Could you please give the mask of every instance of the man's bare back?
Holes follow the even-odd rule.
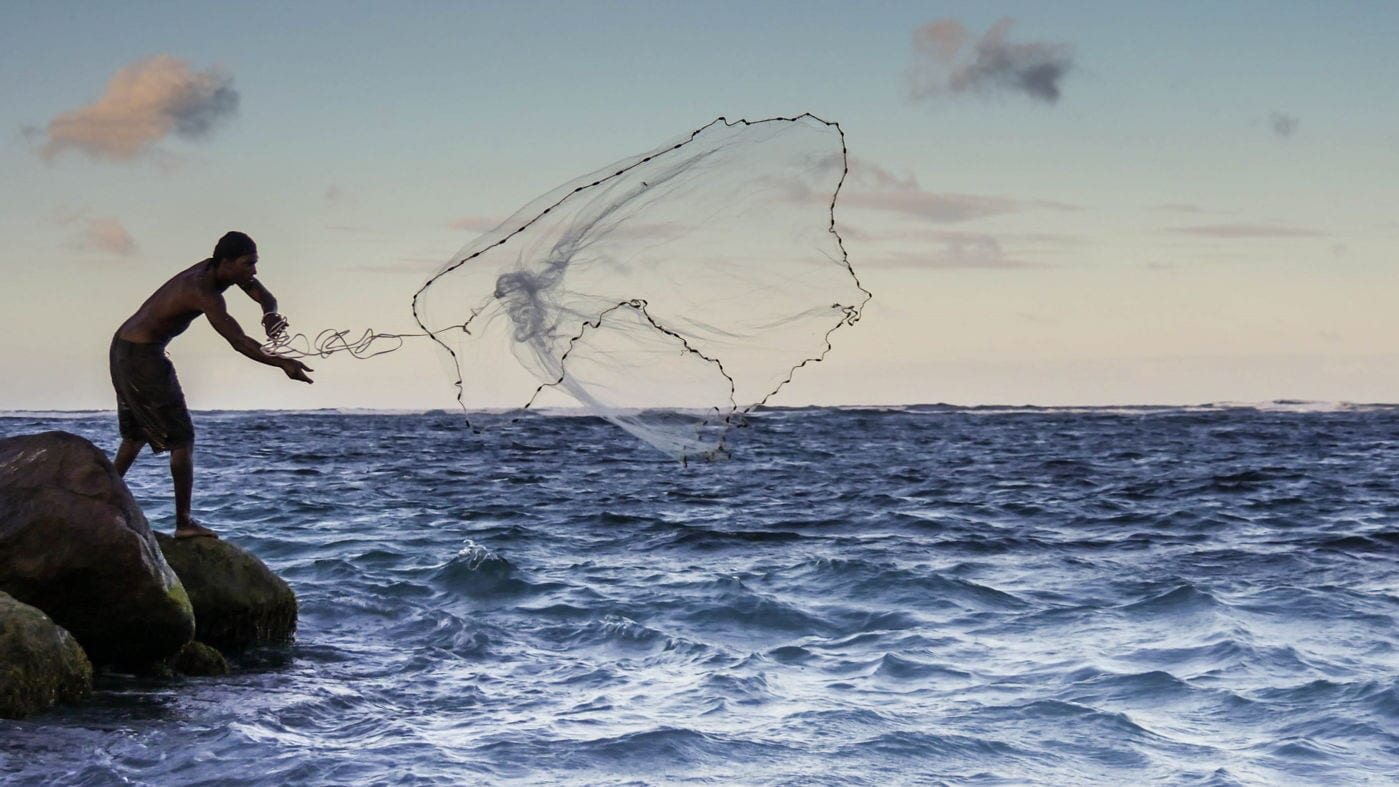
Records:
[[[287,323],[276,310],[276,299],[255,277],[258,258],[255,244],[244,233],[230,232],[221,239],[212,256],[175,275],[152,294],[133,315],[121,325],[112,341],[111,370],[118,401],[118,418],[123,440],[114,462],[123,476],[143,447],[148,444],[158,453],[169,450],[176,502],[176,537],[217,536],[191,517],[194,430],[175,371],[164,352],[165,344],[185,331],[198,316],[205,315],[211,325],[235,350],[255,361],[280,368],[291,379],[311,383],[309,367],[299,361],[268,354],[257,341],[246,335],[229,313],[222,293],[235,284],[263,308],[263,326],[269,337],[285,329]]]

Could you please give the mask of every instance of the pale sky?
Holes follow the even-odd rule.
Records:
[[[296,329],[415,330],[408,302],[425,279],[488,224],[567,180],[725,117],[754,119],[810,112],[843,125],[853,162],[837,217],[852,264],[875,297],[859,326],[839,332],[827,362],[802,371],[773,403],[1168,404],[1286,399],[1399,402],[1399,47],[1399,4],[1385,3],[578,2],[540,3],[81,3],[9,1],[0,6],[0,308],[10,329],[0,335],[0,409],[112,409],[106,354],[111,333],[169,275],[207,256],[223,231],[240,228],[258,240],[263,279]],[[373,360],[314,359],[316,385],[300,385],[235,353],[201,320],[170,347],[192,408],[452,408],[450,379],[427,341]],[[253,334],[258,307],[231,290],[231,312]]]

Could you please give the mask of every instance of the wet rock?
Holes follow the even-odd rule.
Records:
[[[197,627],[196,639],[225,651],[242,649],[253,645],[286,641],[294,635],[297,617],[297,601],[289,586],[256,557],[227,541],[209,538],[175,539],[164,534],[157,534],[158,543],[168,561],[183,582],[194,608]]]
[[[57,624],[73,634],[94,664],[141,665],[173,656],[192,638],[195,626],[191,604],[177,576],[164,559],[144,515],[104,453],[82,437],[58,431],[0,439],[0,590],[44,612]]]
[[[172,665],[175,671],[186,676],[214,676],[225,675],[230,672],[230,667],[224,656],[216,649],[198,641],[187,643],[174,660]]]
[[[92,691],[92,666],[75,638],[36,608],[19,602],[4,593],[0,593],[0,718],[22,718],[57,704],[82,699]]]

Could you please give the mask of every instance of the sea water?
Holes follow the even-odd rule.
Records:
[[[302,605],[296,642],[239,655],[232,676],[168,681],[101,675],[92,701],[0,725],[0,778],[7,783],[525,784],[853,784],[944,783],[1393,784],[1399,770],[1399,408],[1382,406],[1017,409],[927,407],[766,411],[739,432],[730,461],[679,466],[593,418],[535,417],[478,436],[458,414],[198,413],[196,514],[230,541],[255,553],[292,585]],[[0,418],[0,437],[57,428],[80,433],[111,452],[117,440],[113,414],[8,414]],[[174,527],[165,462],[145,454],[127,478],[156,529]]]

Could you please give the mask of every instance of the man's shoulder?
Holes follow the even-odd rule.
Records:
[[[211,276],[206,275],[206,261],[196,264],[178,273],[165,286],[181,301],[202,310],[205,306],[223,301],[222,295],[213,284]]]

